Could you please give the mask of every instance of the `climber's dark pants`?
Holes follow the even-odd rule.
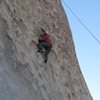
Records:
[[[39,41],[38,46],[37,44],[38,50],[38,51],[41,50],[45,49],[45,51],[44,55],[45,59],[44,62],[47,63],[48,57],[49,52],[50,54],[51,48],[53,46],[49,45],[46,41]]]

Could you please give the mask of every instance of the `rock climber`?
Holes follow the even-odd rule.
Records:
[[[40,30],[42,30],[42,34],[39,36],[38,41],[37,48],[38,46],[38,51],[39,53],[43,53],[44,52],[44,62],[47,63],[48,59],[48,55],[50,52],[52,47],[51,38],[48,32],[43,29]],[[45,51],[43,51],[43,50],[44,50]]]

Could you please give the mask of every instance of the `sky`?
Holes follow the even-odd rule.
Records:
[[[72,32],[75,48],[76,52],[80,67],[86,82],[90,92],[93,98],[93,100],[100,100],[100,43],[97,42],[90,34],[75,17],[69,10],[66,6],[66,3],[78,17],[85,25],[97,38],[100,42],[100,0],[61,0],[64,8],[67,15],[70,26]]]

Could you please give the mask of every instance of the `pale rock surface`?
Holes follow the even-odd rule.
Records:
[[[0,0],[0,100],[92,100],[92,99],[79,67],[79,65],[75,54],[73,42],[70,29],[60,1],[58,0]],[[44,64],[42,55],[38,53],[37,52],[37,47],[36,47],[38,36],[39,36],[41,32],[40,28],[42,27],[49,31],[50,34],[53,40],[53,47],[51,52],[49,56],[48,64]]]

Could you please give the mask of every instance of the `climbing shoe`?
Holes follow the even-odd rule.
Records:
[[[46,58],[44,62],[47,63],[47,62]]]
[[[36,52],[43,53],[43,50],[39,50]]]

